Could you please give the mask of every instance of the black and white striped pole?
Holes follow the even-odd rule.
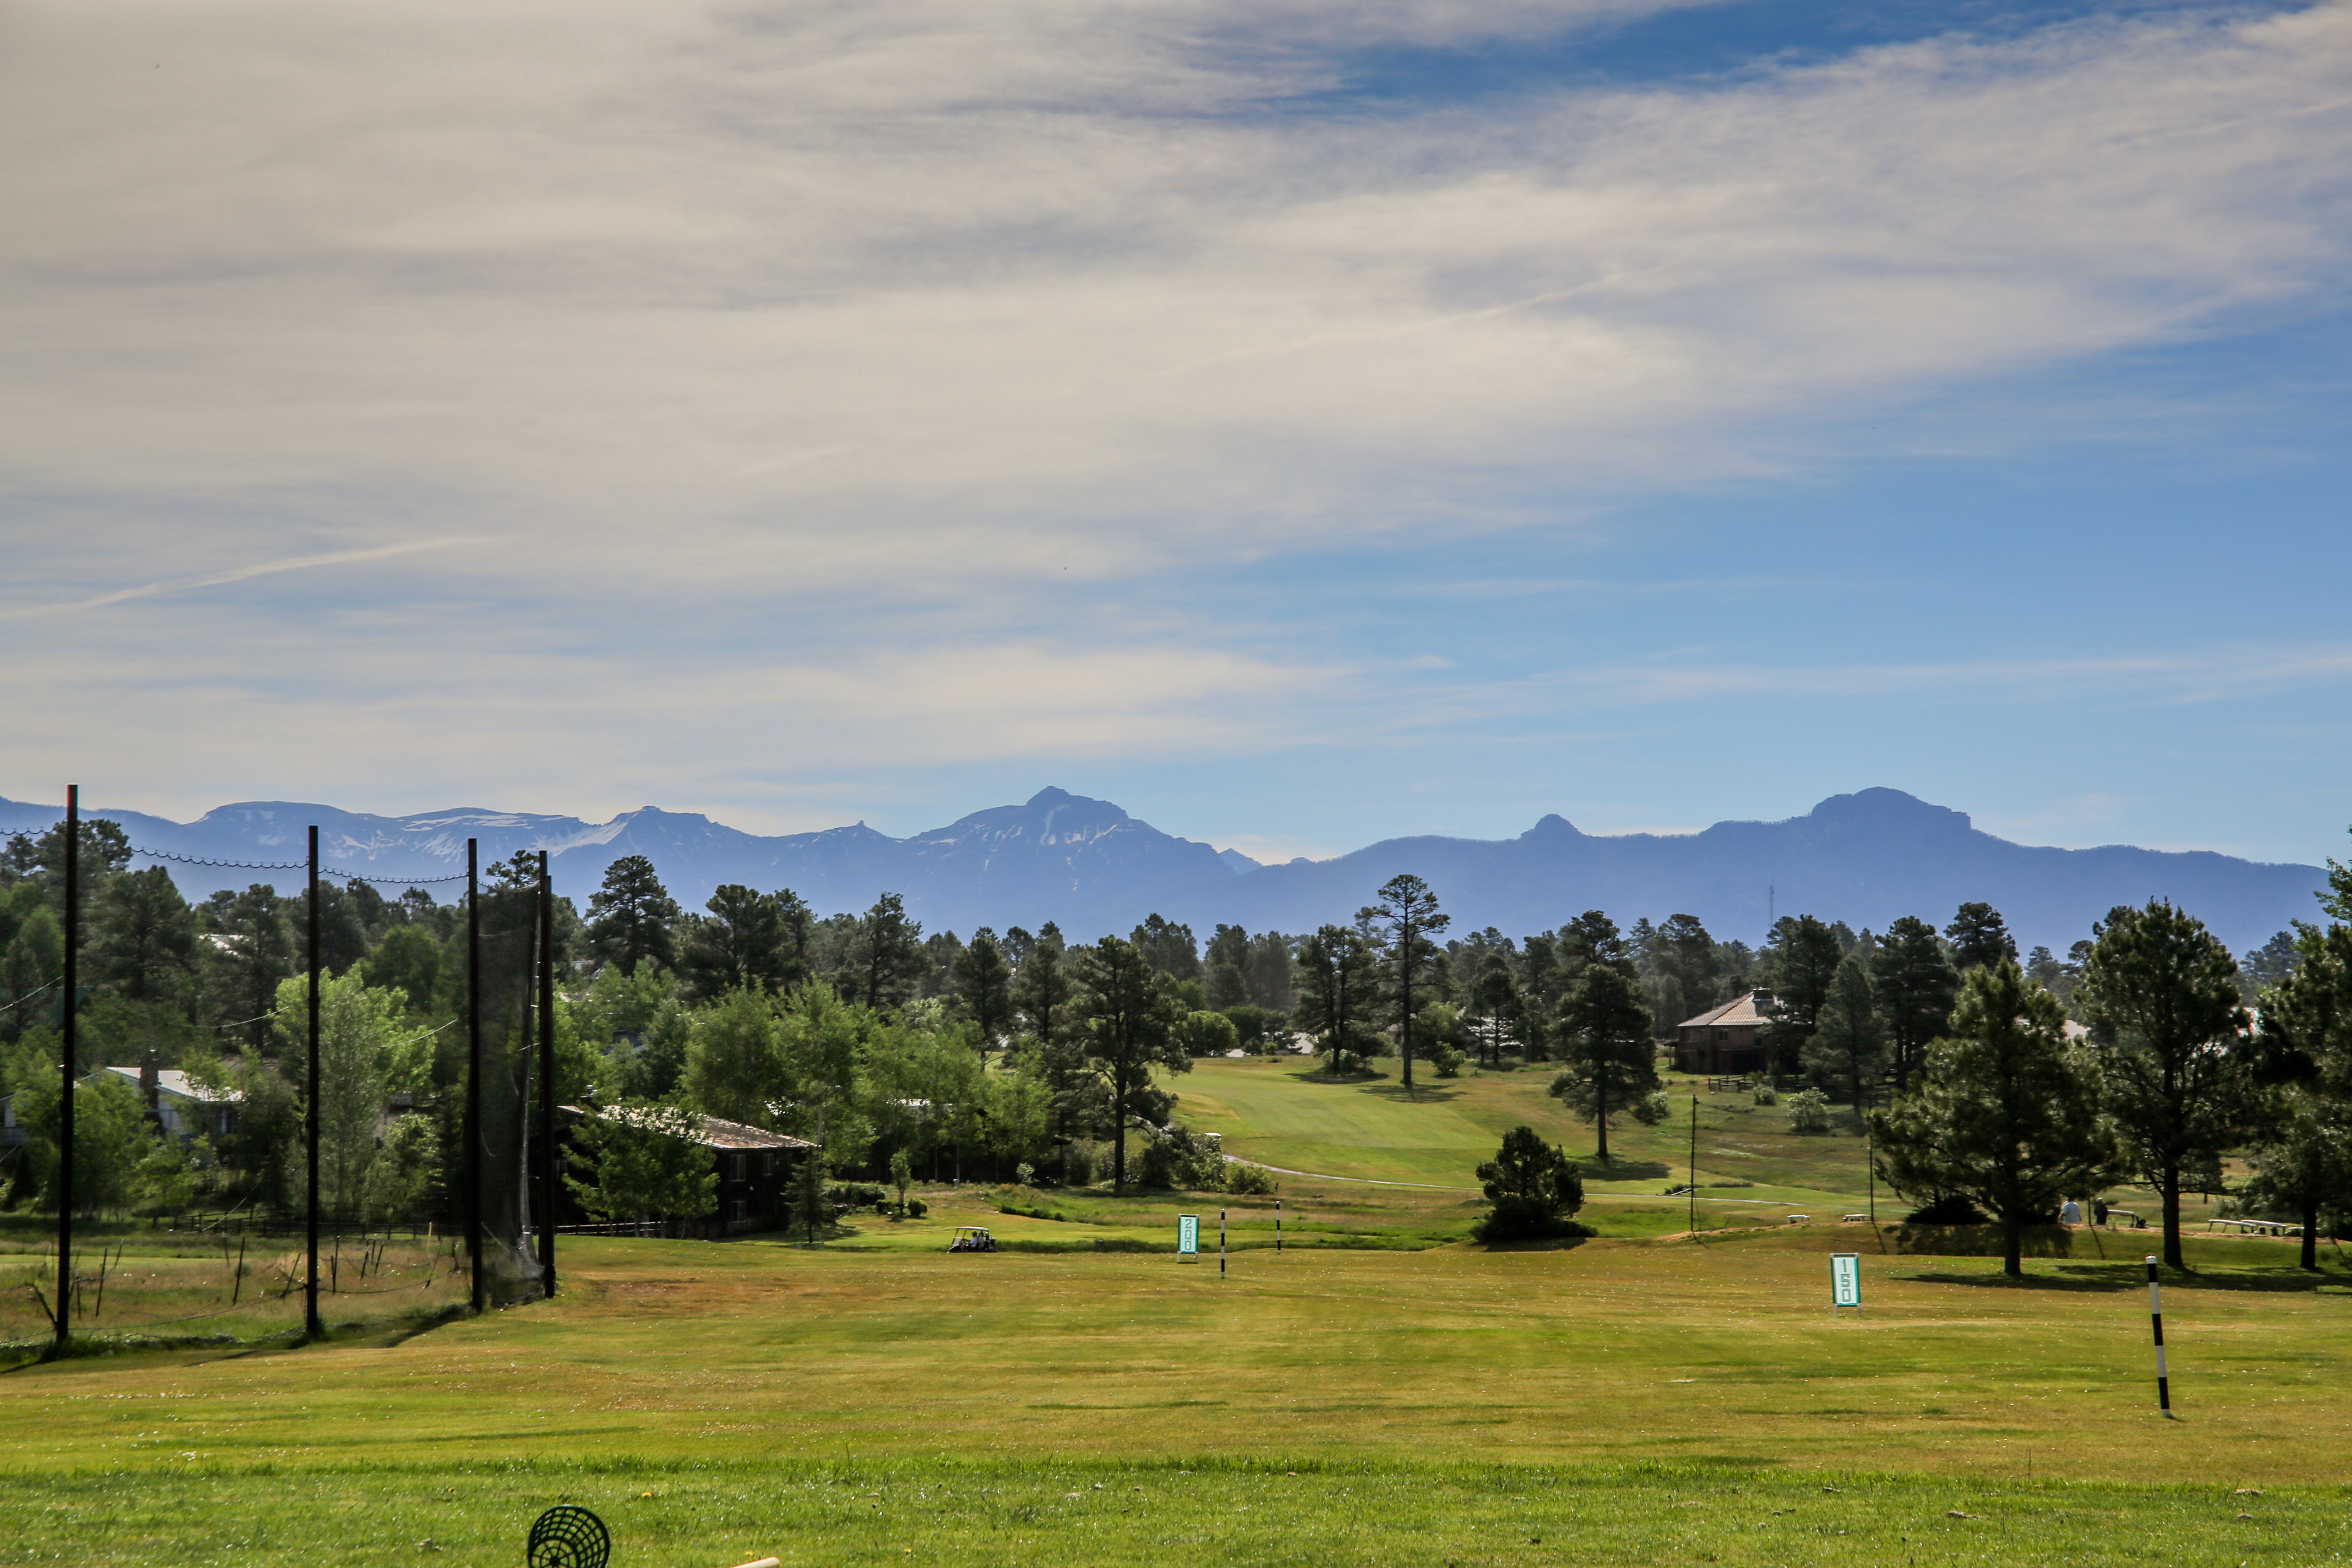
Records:
[[[2158,1257],[2149,1254],[2146,1258],[2149,1293],[2149,1301],[2160,1411],[2168,1418],[2171,1414],[2160,1302]]]
[[[1221,1207],[1220,1214],[1220,1279],[1226,1278],[1227,1265],[1226,1223],[1228,1211]]]

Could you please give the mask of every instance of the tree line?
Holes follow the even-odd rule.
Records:
[[[1769,991],[1768,1039],[1780,1071],[1802,1075],[1870,1120],[1890,1180],[1906,1192],[1967,1195],[2025,1224],[2053,1180],[2078,1192],[2096,1174],[2130,1169],[2167,1194],[2168,1251],[2178,1258],[2178,1194],[2227,1150],[2258,1145],[2256,1196],[2290,1207],[2338,1201],[2344,1066],[2330,976],[2343,968],[2341,926],[2297,928],[2237,961],[2189,916],[2163,906],[2116,911],[2062,961],[2042,947],[2021,959],[1997,910],[1964,904],[1944,928],[1906,917],[1879,934],[1803,914],[1777,921],[1760,950],[1717,939],[1687,913],[1622,928],[1601,910],[1517,939],[1491,928],[1462,937],[1421,878],[1393,877],[1352,920],[1297,935],[1218,925],[1206,940],[1155,913],[1128,934],[1074,944],[1055,926],[927,933],[893,893],[861,912],[820,917],[793,891],[720,886],[698,912],[682,910],[644,857],[615,859],[583,914],[558,900],[558,1092],[569,1100],[719,1116],[817,1142],[835,1175],[917,1171],[1217,1184],[1253,1177],[1175,1135],[1169,1077],[1202,1056],[1303,1045],[1335,1076],[1393,1057],[1402,1083],[1509,1062],[1555,1064],[1551,1091],[1596,1128],[1603,1160],[1612,1121],[1667,1115],[1656,1041],[1684,1018],[1750,991]],[[131,1081],[93,1083],[85,1186],[95,1205],[291,1204],[299,1128],[305,899],[258,884],[189,904],[161,868],[135,871],[117,825],[84,823],[84,1066],[172,1066],[236,1104],[234,1130],[175,1150],[144,1135]],[[356,882],[321,888],[325,1179],[332,1208],[411,1214],[443,1203],[462,1104],[465,910],[416,888],[391,900]],[[62,826],[0,850],[0,1079],[27,1135],[9,1158],[7,1200],[40,1202],[54,1162],[41,1131],[54,1113]],[[1950,1130],[1982,1120],[1972,1095],[2013,1071],[2015,1102],[2059,1118],[2069,1159],[2010,1160],[1997,1193]],[[521,854],[488,872],[492,890],[535,887],[536,858]],[[2053,1050],[2080,1093],[2053,1096],[2047,1060]],[[1130,1173],[1129,1139],[1142,1129],[1142,1170]],[[2352,899],[2336,868],[2335,918]]]

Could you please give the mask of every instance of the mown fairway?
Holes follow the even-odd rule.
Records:
[[[2015,1286],[1987,1258],[1906,1254],[1920,1238],[1835,1224],[1648,1238],[1673,1203],[1594,1203],[1604,1238],[1565,1249],[1488,1252],[1452,1240],[1474,1212],[1454,1191],[1287,1182],[1286,1212],[1319,1245],[1274,1253],[1265,1203],[935,1190],[930,1218],[900,1226],[868,1217],[835,1244],[570,1241],[559,1300],[405,1334],[367,1329],[322,1346],[153,1352],[28,1367],[0,1376],[0,1563],[512,1563],[531,1516],[559,1498],[589,1502],[615,1526],[622,1568],[730,1563],[772,1551],[790,1563],[2315,1563],[2352,1551],[2352,1273],[2300,1274],[2282,1244],[2200,1240],[2167,1300],[2179,1422],[2154,1414],[2138,1237],[2084,1233]],[[1186,1079],[1187,1111],[1270,1163],[1320,1169],[1262,1126],[1272,1119],[1385,1115],[1377,1088],[1282,1084],[1276,1070],[1234,1063]],[[1214,1215],[1223,1202],[1246,1243],[1222,1280],[1215,1259],[1094,1248],[1164,1241],[1181,1207]],[[1866,1313],[1829,1317],[1826,1252],[1863,1253]],[[1047,1250],[950,1257],[940,1248],[959,1220]],[[1373,1112],[1247,1100],[1265,1094],[1354,1095]],[[1465,1093],[1447,1109],[1464,1120],[1524,1110]],[[1360,1158],[1382,1170],[1427,1157],[1407,1143]],[[1001,1215],[1000,1200],[1061,1217]]]

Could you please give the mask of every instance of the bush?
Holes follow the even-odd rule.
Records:
[[[1474,1227],[1474,1236],[1484,1241],[1592,1235],[1591,1229],[1566,1217],[1580,1208],[1584,1198],[1581,1178],[1575,1163],[1555,1146],[1546,1145],[1531,1128],[1522,1125],[1506,1134],[1496,1159],[1479,1165],[1477,1173],[1494,1209]]]
[[[1437,1048],[1431,1057],[1437,1076],[1443,1079],[1459,1077],[1468,1058],[1461,1049],[1448,1044]]]
[[[1093,1143],[1075,1142],[1066,1146],[1064,1181],[1067,1185],[1081,1187],[1090,1185],[1095,1182],[1097,1167],[1097,1152]]]
[[[1141,1186],[1213,1191],[1222,1190],[1225,1181],[1225,1163],[1220,1152],[1185,1129],[1179,1128],[1170,1133],[1151,1139],[1143,1149],[1135,1167],[1135,1178]]]
[[[1034,1185],[1035,1179],[1035,1168],[1033,1163],[1024,1161],[1016,1166],[1016,1184],[1024,1186]]]
[[[1990,1217],[1971,1200],[1961,1194],[1941,1194],[1910,1212],[1906,1217],[1906,1224],[1933,1226],[1978,1226],[1990,1223]]]
[[[1780,1100],[1776,1091],[1769,1084],[1757,1086],[1753,1093],[1753,1104],[1767,1107],[1776,1105]]]
[[[1239,1030],[1233,1020],[1224,1013],[1199,1010],[1191,1013],[1177,1023],[1171,1034],[1187,1055],[1195,1058],[1222,1057],[1241,1047]]]
[[[1831,1125],[1828,1099],[1824,1091],[1809,1089],[1793,1092],[1788,1098],[1788,1115],[1791,1131],[1810,1135],[1827,1133]]]
[[[921,1218],[928,1213],[926,1203],[921,1198],[909,1196],[906,1201],[904,1207],[908,1217]]]
[[[1226,1163],[1223,1172],[1225,1192],[1240,1195],[1270,1195],[1275,1192],[1276,1184],[1273,1173],[1257,1165],[1239,1163]]]
[[[855,1183],[835,1184],[827,1193],[827,1200],[838,1208],[858,1209],[879,1205],[887,1200],[887,1189],[876,1184]]]

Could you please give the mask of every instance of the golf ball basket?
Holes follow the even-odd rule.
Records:
[[[610,1535],[601,1519],[587,1509],[572,1504],[558,1504],[545,1510],[530,1528],[525,1557],[529,1568],[607,1568],[611,1553]]]

